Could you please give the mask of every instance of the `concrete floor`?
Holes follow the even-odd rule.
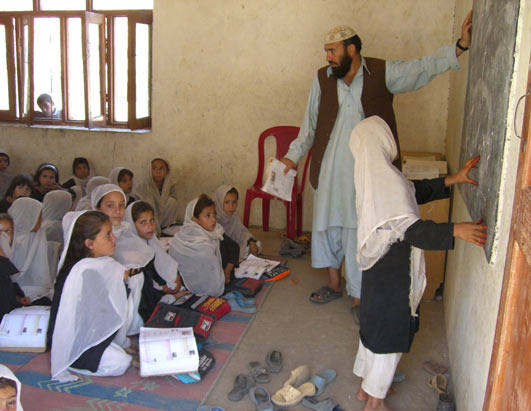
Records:
[[[283,353],[284,365],[280,374],[272,374],[272,382],[262,385],[272,394],[282,386],[290,371],[300,365],[307,364],[315,374],[329,368],[336,370],[338,378],[327,387],[320,399],[331,397],[346,411],[362,410],[365,404],[355,399],[361,380],[352,373],[353,366],[358,344],[358,327],[349,311],[350,300],[347,296],[324,305],[311,304],[308,299],[311,292],[326,284],[328,277],[325,270],[311,268],[311,257],[307,255],[301,258],[287,260],[291,271],[290,276],[274,284],[255,317],[206,400],[205,404],[221,407],[228,411],[251,411],[255,409],[248,396],[239,402],[228,401],[227,396],[238,373],[248,373],[247,364],[255,359],[264,363],[266,354],[273,349],[279,350]],[[409,354],[403,356],[397,370],[406,373],[406,380],[393,386],[397,392],[387,398],[386,403],[395,410],[414,411],[427,411],[436,409],[438,397],[434,390],[427,386],[426,380],[431,375],[421,367],[424,361],[431,360],[448,365],[448,356],[444,325],[442,301],[424,301],[421,306],[421,325]],[[277,255],[282,238],[279,231],[263,232],[259,230],[252,230],[263,243],[264,254]],[[289,410],[307,410],[301,404]]]

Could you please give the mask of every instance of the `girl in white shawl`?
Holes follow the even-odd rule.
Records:
[[[485,245],[486,227],[479,222],[454,224],[420,220],[417,204],[448,197],[447,186],[458,183],[478,184],[468,177],[468,172],[479,161],[479,157],[470,159],[456,175],[438,179],[409,182],[392,163],[398,154],[396,144],[389,127],[380,117],[374,116],[361,121],[353,130],[350,142],[350,148],[355,160],[356,209],[358,217],[358,246],[357,259],[363,272],[360,317],[360,341],[353,372],[363,379],[357,398],[362,401],[368,401],[365,410],[381,409],[387,410],[384,400],[392,382],[395,371],[402,354],[409,351],[415,333],[418,328],[418,307],[426,282],[423,249],[453,249],[454,236],[481,246]]]
[[[138,191],[142,199],[148,202],[154,207],[157,224],[157,234],[160,234],[161,230],[176,223],[178,213],[176,187],[171,181],[170,176],[170,170],[169,163],[161,157],[156,157],[151,162],[147,171],[145,182],[139,187]]]
[[[93,168],[87,159],[83,157],[77,157],[73,159],[72,172],[72,177],[64,183],[63,182],[62,187],[73,190],[75,194],[74,204],[74,208],[75,208],[80,199],[86,195],[86,187],[89,180],[95,175]]]
[[[224,291],[225,285],[230,279],[230,272],[224,271],[220,249],[220,242],[223,238],[223,229],[220,224],[216,223],[215,207],[213,202],[205,194],[195,199],[187,205],[183,227],[174,236],[170,243],[169,254],[179,262],[179,270],[186,288],[191,292],[198,295],[221,296]]]
[[[100,376],[121,376],[128,368],[133,358],[123,349],[129,347],[130,341],[126,336],[131,329],[135,307],[131,297],[127,295],[127,288],[135,281],[137,276],[130,277],[130,271],[110,257],[114,252],[116,240],[108,217],[99,211],[69,212],[63,219],[64,227],[65,247],[58,267],[59,273],[56,281],[48,331],[48,342],[51,347],[51,377],[62,382],[77,380],[70,372]]]
[[[106,177],[100,176],[96,176],[89,179],[86,188],[86,193],[76,205],[75,210],[77,211],[92,210],[91,199],[91,195],[95,188],[101,185],[110,184],[110,180]]]
[[[19,380],[9,368],[2,364],[0,364],[0,409],[8,411],[23,411],[20,399],[22,386]]]
[[[41,227],[45,233],[48,241],[53,241],[63,243],[63,233],[61,221],[64,216],[70,209],[72,205],[72,197],[67,191],[56,190],[47,193],[44,197],[42,205],[42,219],[43,219]]]
[[[128,206],[134,202],[140,199],[138,194],[135,192],[134,181],[134,173],[130,170],[126,168],[122,167],[116,167],[112,169],[109,175],[110,182],[120,187],[126,196],[127,200],[126,206]]]
[[[261,251],[261,243],[255,239],[248,229],[244,226],[236,212],[239,196],[239,194],[235,187],[227,185],[222,185],[215,190],[213,201],[214,200],[216,207],[216,215],[218,223],[222,226],[226,235],[238,243],[240,247],[240,260],[245,260],[249,254],[258,255]]]
[[[34,301],[42,297],[48,297],[51,291],[52,283],[48,259],[48,247],[45,233],[40,228],[42,220],[41,214],[42,208],[42,203],[34,199],[26,197],[21,197],[14,201],[8,211],[14,222],[14,236],[12,248],[13,256],[11,260],[20,272],[12,277],[21,287],[27,297]]]

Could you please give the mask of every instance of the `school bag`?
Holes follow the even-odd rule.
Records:
[[[244,297],[254,297],[262,288],[265,280],[260,280],[249,278],[232,278],[230,282],[225,286],[225,292],[238,291],[242,293]]]

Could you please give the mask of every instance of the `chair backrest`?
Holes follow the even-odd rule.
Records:
[[[296,138],[299,132],[299,127],[289,126],[277,126],[265,130],[261,134],[258,141],[258,171],[256,180],[254,184],[255,187],[260,187],[262,186],[265,161],[265,155],[264,144],[267,137],[272,136],[276,139],[276,152],[275,157],[279,159],[285,156],[288,151],[290,143]],[[306,165],[305,170],[306,172]]]

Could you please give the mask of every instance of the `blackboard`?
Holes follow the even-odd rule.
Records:
[[[468,79],[460,161],[462,166],[468,158],[480,155],[481,159],[477,170],[473,170],[471,176],[479,182],[479,186],[461,185],[460,189],[472,220],[482,218],[488,226],[488,239],[484,249],[488,262],[491,259],[497,225],[498,203],[507,120],[510,88],[514,65],[514,55],[517,23],[520,0],[475,0],[473,10],[473,23],[468,72]]]

